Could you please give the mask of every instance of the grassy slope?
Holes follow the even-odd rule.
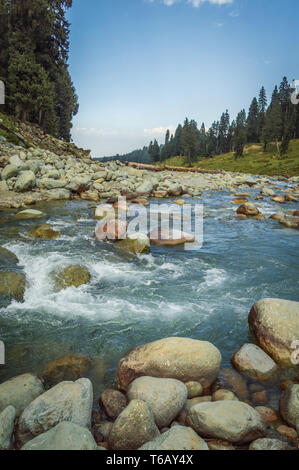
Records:
[[[224,154],[207,159],[199,160],[192,166],[208,169],[221,169],[234,172],[247,173],[272,176],[275,175],[288,176],[299,176],[299,139],[291,141],[288,154],[280,158],[277,157],[276,146],[273,144],[269,144],[266,153],[263,152],[263,148],[261,144],[252,145],[245,147],[244,156],[236,160],[233,153]],[[187,166],[183,157],[174,157],[167,160],[164,164],[174,166]]]

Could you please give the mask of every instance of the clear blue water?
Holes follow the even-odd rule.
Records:
[[[205,212],[203,248],[197,251],[186,251],[182,248],[152,247],[151,254],[137,257],[125,254],[113,245],[97,242],[93,237],[95,222],[89,202],[76,201],[38,206],[48,215],[40,220],[14,221],[11,211],[2,212],[0,220],[0,244],[11,250],[19,257],[21,270],[25,271],[28,282],[24,303],[13,303],[6,308],[0,308],[0,338],[6,343],[7,365],[0,368],[0,379],[5,379],[23,372],[39,372],[48,361],[70,352],[84,354],[96,359],[97,366],[91,375],[96,391],[100,391],[113,383],[118,360],[130,348],[162,337],[183,336],[210,341],[219,348],[223,356],[223,366],[228,367],[233,353],[245,342],[250,341],[247,319],[251,306],[258,300],[265,297],[276,297],[299,301],[298,241],[299,232],[282,226],[267,217],[278,210],[277,204],[267,198],[257,203],[267,219],[261,221],[251,220],[241,221],[234,218],[236,207],[230,203],[232,196],[227,192],[210,192],[201,199],[188,201],[194,203],[204,203]],[[55,293],[50,274],[57,268],[79,263],[87,266],[92,276],[92,284]],[[31,240],[25,234],[40,221],[49,223],[63,235],[55,241]],[[287,209],[298,209],[297,203],[283,207]],[[252,196],[258,193],[250,188]]]

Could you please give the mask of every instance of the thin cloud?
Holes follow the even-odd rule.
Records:
[[[171,132],[169,133],[174,133],[175,129],[175,126],[171,125],[167,127],[159,127],[148,129],[144,129],[144,134],[150,136],[165,135],[168,129]]]
[[[188,4],[191,4],[193,7],[198,8],[201,4],[205,3],[209,3],[213,5],[226,5],[231,4],[235,1],[233,0],[159,0],[166,6],[172,6],[183,1]],[[155,1],[159,1],[157,0],[144,0],[148,3],[152,3]]]

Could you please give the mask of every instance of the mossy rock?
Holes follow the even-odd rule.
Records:
[[[60,233],[55,231],[51,226],[47,224],[43,224],[43,225],[38,226],[28,234],[34,238],[44,239],[49,240],[53,240],[57,239],[60,235]]]
[[[149,238],[144,234],[140,233],[136,233],[134,234],[128,235],[128,237],[118,242],[117,245],[119,247],[123,250],[133,254],[146,254],[150,252],[150,243]]]
[[[16,255],[10,251],[5,248],[1,247],[0,248],[0,266],[4,266],[15,265],[19,263],[19,261]]]
[[[84,375],[88,372],[92,365],[90,359],[84,356],[78,355],[66,355],[54,360],[47,364],[41,373],[41,377],[45,383],[47,387],[52,387],[59,383],[63,381],[75,381],[85,376]]]
[[[55,286],[58,291],[65,289],[69,287],[74,287],[78,288],[80,286],[86,284],[90,284],[91,276],[87,268],[79,265],[74,265],[63,269],[55,275]]]
[[[25,288],[26,284],[26,280],[24,275],[17,273],[13,271],[0,271],[0,302],[4,301],[5,302],[15,300],[21,303],[24,299]]]

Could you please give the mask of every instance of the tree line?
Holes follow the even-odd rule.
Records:
[[[78,112],[78,98],[68,70],[69,39],[70,25],[66,18],[67,9],[72,6],[72,0],[0,0],[0,78],[6,85],[6,98],[5,111],[16,116],[24,122],[28,121],[39,124],[45,132],[63,140],[70,141],[73,116]]]
[[[253,97],[248,113],[243,108],[238,114],[235,120],[231,122],[228,110],[223,113],[218,121],[214,121],[208,130],[203,122],[199,129],[197,122],[186,118],[183,125],[179,124],[173,135],[167,130],[164,144],[160,147],[156,139],[150,143],[148,151],[154,164],[175,156],[184,156],[189,166],[197,159],[206,158],[225,153],[234,152],[236,158],[242,157],[245,144],[262,143],[265,153],[269,143],[275,141],[278,155],[281,156],[287,153],[291,139],[299,138],[299,106],[292,103],[291,96],[294,91],[293,85],[289,84],[287,77],[284,77],[279,87],[275,86],[269,105],[265,89],[262,86],[258,97]]]

